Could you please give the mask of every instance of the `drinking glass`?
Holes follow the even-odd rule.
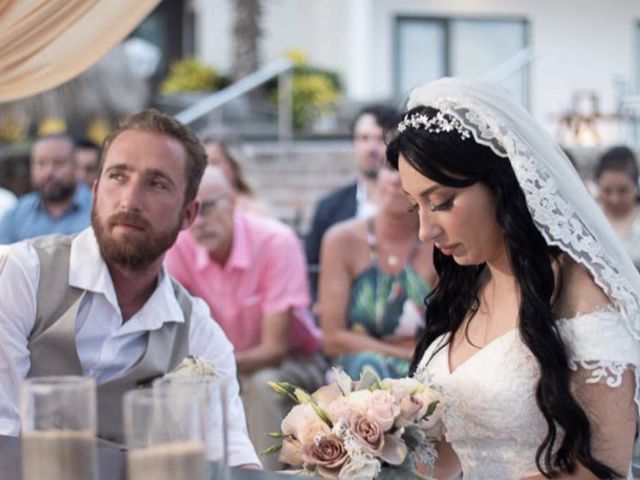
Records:
[[[96,419],[96,388],[94,379],[76,376],[48,376],[27,379],[21,384],[19,405],[21,425],[22,467],[24,480],[33,480],[45,478],[49,480],[83,480],[96,478],[96,455],[95,451]]]
[[[164,388],[154,387],[127,392],[124,397],[124,416],[125,436],[128,448],[127,457],[128,479],[133,480],[151,479],[156,480],[185,479],[206,480],[210,474],[206,460],[206,421],[204,403],[200,395],[185,395],[183,390],[175,388]]]
[[[210,467],[214,473],[213,477],[221,480],[228,477],[228,425],[226,393],[226,389],[217,379],[188,376],[173,376],[156,380],[153,384],[153,388],[173,392],[177,395],[200,399],[205,415],[205,435],[206,457],[211,463]]]

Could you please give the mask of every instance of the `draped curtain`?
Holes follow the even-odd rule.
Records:
[[[127,36],[161,0],[0,0],[0,103],[21,99],[53,88],[78,75],[96,62],[119,42]]]

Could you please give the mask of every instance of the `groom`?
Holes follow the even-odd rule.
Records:
[[[83,375],[95,378],[98,385],[98,435],[122,443],[122,394],[170,371],[188,354],[201,357],[214,365],[229,393],[229,447],[229,464],[234,465],[260,465],[255,451],[248,438],[243,408],[238,393],[233,348],[218,325],[212,321],[206,304],[190,295],[168,275],[162,265],[165,251],[173,244],[179,231],[188,227],[194,220],[198,207],[195,197],[206,162],[204,149],[192,132],[171,118],[151,109],[130,117],[106,140],[98,178],[93,187],[92,226],[75,236],[47,236],[11,245],[0,262],[0,290],[3,298],[0,311],[0,434],[17,435],[20,428],[17,410],[18,382],[26,377],[49,375]]]

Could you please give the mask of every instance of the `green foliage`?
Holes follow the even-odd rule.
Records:
[[[339,77],[335,72],[308,65],[305,55],[299,51],[292,51],[287,54],[295,64],[292,74],[292,99],[293,103],[292,110],[293,124],[295,129],[303,129],[309,126],[319,117],[335,109],[339,101],[342,90],[342,84]],[[277,90],[277,82],[271,82],[270,86],[272,102],[277,102],[278,95]]]
[[[336,107],[340,98],[341,86],[337,76],[333,73],[318,69],[303,66],[293,68],[292,91],[293,103],[292,112],[294,128],[301,129],[307,127],[318,117],[331,111]]]
[[[164,94],[169,94],[183,92],[211,91],[217,89],[220,83],[220,77],[216,70],[204,64],[196,58],[184,58],[174,63],[170,68],[169,73],[160,85],[160,91]]]

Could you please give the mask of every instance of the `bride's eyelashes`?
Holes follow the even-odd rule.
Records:
[[[455,197],[451,197],[443,202],[436,204],[432,204],[430,203],[428,208],[431,212],[446,211],[450,210],[453,204]],[[416,212],[419,208],[419,203],[413,203],[408,207],[407,211],[411,213],[412,212]]]
[[[455,197],[453,196],[448,199],[438,204],[431,204],[429,205],[429,209],[431,212],[446,211],[450,210],[453,205],[453,204]]]

